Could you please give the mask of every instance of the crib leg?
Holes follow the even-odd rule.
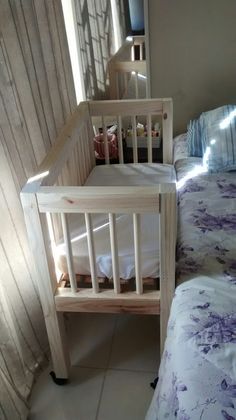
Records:
[[[157,377],[153,380],[154,381],[150,383],[150,386],[155,390],[156,387],[159,379],[159,377]]]
[[[57,313],[53,307],[50,315],[45,319],[48,336],[51,353],[52,362],[53,370],[50,374],[54,382],[59,385],[63,385],[67,383],[69,376],[69,369],[70,365],[69,354],[68,350],[66,346],[65,329],[64,324],[63,313]]]
[[[68,380],[69,379],[64,378],[60,378],[56,377],[56,375],[54,371],[52,371],[50,372],[50,376],[51,376],[54,383],[60,386],[65,385],[67,384]]]

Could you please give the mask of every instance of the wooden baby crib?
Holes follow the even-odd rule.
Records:
[[[138,163],[136,124],[136,116],[147,116],[148,163],[152,163],[152,142],[151,127],[153,115],[162,117],[163,143],[163,162],[172,164],[172,99],[147,99],[142,100],[93,101],[80,103],[59,134],[57,139],[35,175],[28,180],[21,193],[21,199],[23,207],[30,246],[32,251],[36,278],[47,330],[55,376],[54,380],[68,378],[70,365],[64,329],[63,312],[94,312],[160,314],[161,332],[161,345],[163,349],[170,306],[175,286],[176,201],[175,183],[168,183],[151,186],[119,187],[83,186],[95,163],[93,140],[93,118],[100,119],[103,128],[106,158],[106,164],[109,164],[109,158],[106,131],[106,119],[115,118],[118,124],[119,162],[123,163],[122,133],[124,121],[129,115],[133,124],[133,152],[134,162]],[[160,290],[143,290],[143,283],[141,267],[141,257],[140,218],[144,213],[159,213],[160,281]],[[119,272],[115,214],[133,214],[135,269],[135,291],[121,291]],[[70,213],[84,213],[87,232],[91,279],[91,288],[78,288],[74,269],[71,242],[67,216]],[[95,213],[109,213],[109,222],[113,278],[113,289],[100,289],[96,271],[96,258],[91,217]],[[64,287],[64,281],[56,278],[53,254],[52,232],[58,238],[61,227],[67,250],[67,262],[70,287]]]

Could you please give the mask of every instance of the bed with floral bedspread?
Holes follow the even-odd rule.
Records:
[[[173,302],[168,327],[168,332],[159,372],[159,380],[146,419],[211,420],[225,419],[230,420],[236,419],[236,172],[207,173],[202,165],[202,159],[193,157],[187,159],[186,146],[186,136],[180,136],[175,147],[175,163],[177,178],[179,219],[177,247],[177,276],[178,284]]]

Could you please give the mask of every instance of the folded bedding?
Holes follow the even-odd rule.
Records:
[[[117,165],[108,165],[96,166],[89,176],[86,182],[85,186],[133,186],[154,185],[165,182],[175,182],[175,172],[173,166],[169,165],[147,164],[121,164]],[[154,278],[159,276],[159,258],[158,213],[154,214],[146,214],[141,216],[141,239],[142,237],[141,250],[142,276]],[[135,276],[134,247],[133,240],[133,226],[132,215],[118,214],[116,216],[118,249],[120,277],[124,279],[128,279]],[[97,269],[97,275],[100,277],[112,278],[112,262],[110,244],[109,223],[107,214],[94,214],[92,217],[95,246]],[[87,237],[84,219],[84,215],[74,214],[69,214],[69,224],[71,237],[74,267],[76,273],[90,275],[90,267],[88,254]],[[63,240],[57,245],[57,263],[59,269],[65,273],[67,272],[66,253],[66,249]]]
[[[202,157],[203,161],[209,172],[227,172],[232,170],[236,170],[236,105],[225,105],[218,108],[202,113],[199,118],[191,121],[188,126],[187,139],[189,156],[198,157]]]

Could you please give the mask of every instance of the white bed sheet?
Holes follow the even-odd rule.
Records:
[[[154,185],[165,182],[175,182],[175,170],[171,165],[147,164],[120,164],[118,165],[108,165],[96,166],[89,176],[86,182],[85,186],[125,186]],[[141,233],[142,243],[141,247],[142,259],[142,276],[156,278],[159,273],[159,254],[158,231],[158,214],[146,214],[141,217]],[[119,260],[120,278],[127,279],[135,277],[134,249],[133,242],[133,228],[132,215],[120,215],[116,215]],[[97,269],[97,275],[100,277],[112,278],[112,261],[111,257],[108,215],[104,214],[92,215],[95,242],[95,246]],[[90,270],[87,242],[87,238],[84,220],[84,216],[76,214],[69,214],[69,223],[72,242],[72,248],[75,272],[81,274],[90,275]],[[58,267],[62,272],[67,272],[65,245],[63,242],[57,245]]]

